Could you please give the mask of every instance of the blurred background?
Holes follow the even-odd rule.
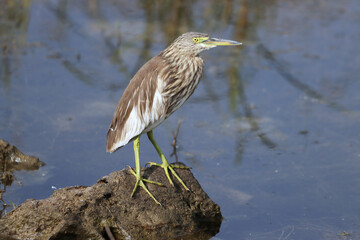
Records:
[[[130,79],[147,60],[161,51],[180,34],[189,31],[205,32],[214,37],[236,40],[244,43],[243,47],[215,48],[202,54],[205,64],[204,75],[196,91],[186,104],[153,132],[155,137],[170,161],[177,161],[173,151],[173,134],[179,126],[176,154],[179,160],[192,168],[192,172],[212,199],[220,205],[224,219],[220,231],[213,239],[360,239],[360,93],[360,56],[359,52],[360,30],[360,2],[356,0],[317,0],[313,1],[249,0],[206,1],[202,0],[151,0],[147,1],[97,0],[32,0],[0,0],[0,138],[19,148],[24,153],[39,157],[46,165],[35,171],[17,171],[11,185],[1,181],[2,198],[8,205],[3,214],[30,198],[40,199],[49,197],[55,189],[75,185],[92,185],[101,177],[128,165],[134,166],[133,145],[128,145],[111,155],[105,152],[105,136],[115,108]],[[160,160],[147,138],[143,137],[141,152],[142,163]]]

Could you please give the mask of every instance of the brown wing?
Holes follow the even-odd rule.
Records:
[[[113,116],[112,122],[107,133],[106,148],[107,152],[113,152],[125,145],[134,138],[143,132],[143,131],[149,124],[149,114],[151,115],[155,92],[156,94],[158,73],[164,64],[162,57],[156,56],[150,60],[136,73],[125,90],[117,106]]]

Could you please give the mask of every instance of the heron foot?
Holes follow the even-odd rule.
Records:
[[[185,184],[175,171],[174,168],[185,169],[190,169],[190,167],[181,166],[173,164],[170,164],[165,160],[164,159],[162,164],[160,164],[153,162],[149,162],[145,165],[156,166],[163,168],[168,179],[171,185],[174,186],[173,181],[172,182],[169,172],[169,169],[172,173],[178,180],[183,186],[186,189],[184,190],[190,191],[190,190]]]
[[[142,177],[137,175],[134,170],[130,167],[129,168],[130,172],[136,177],[136,181],[135,185],[131,194],[131,196],[132,198],[135,192],[138,187],[139,186],[143,188],[148,194],[156,203],[156,204],[161,205],[161,203],[157,201],[157,200],[147,188],[144,182],[155,184],[160,186],[164,186],[164,185],[158,182],[157,182],[142,178]]]

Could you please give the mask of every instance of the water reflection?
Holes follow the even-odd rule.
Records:
[[[27,34],[31,2],[30,0],[26,0],[24,1],[7,1],[1,3],[0,18],[0,73],[0,94],[4,100],[0,100],[1,105],[0,110],[0,126],[7,128],[14,124],[12,121],[11,116],[13,102],[11,95],[11,89],[13,86],[12,79],[22,64],[21,59],[24,53],[24,48],[29,45],[27,42]],[[21,140],[21,136],[17,136],[19,142]],[[4,188],[6,188],[5,184]]]
[[[2,9],[0,12],[0,32],[1,46],[0,57],[1,61],[0,74],[0,79],[5,89],[9,89],[11,81],[11,75],[18,67],[20,59],[18,55],[22,53],[22,49],[26,44],[27,29],[29,18],[29,11],[30,1],[10,1],[2,4]]]
[[[348,110],[344,107],[333,101],[326,99],[327,98],[309,86],[298,79],[294,76],[286,69],[285,64],[280,62],[280,60],[276,59],[274,55],[262,44],[259,44],[257,48],[259,52],[259,54],[269,61],[269,62],[279,73],[283,78],[285,80],[294,87],[305,93],[310,98],[318,100],[319,102],[324,104],[338,111],[347,112]]]

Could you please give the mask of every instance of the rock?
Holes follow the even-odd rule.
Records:
[[[53,240],[60,239],[112,239],[111,234],[116,239],[209,239],[218,232],[222,221],[222,217],[219,206],[208,197],[190,171],[186,169],[176,169],[179,175],[192,191],[187,191],[173,178],[175,186],[170,185],[162,169],[155,166],[142,169],[142,174],[147,179],[163,183],[166,186],[162,187],[152,184],[147,184],[148,188],[162,205],[157,205],[142,188],[138,188],[133,197],[130,196],[135,183],[135,179],[128,169],[115,172],[102,178],[95,184],[89,187],[80,186],[63,188],[55,191],[48,199],[39,200],[29,199],[0,219],[0,239],[49,239]],[[106,230],[112,233],[107,235]]]
[[[39,158],[33,156],[27,155],[19,151],[16,147],[11,145],[7,142],[1,139],[0,140],[0,160],[1,166],[5,166],[6,164],[6,170],[8,171],[29,170],[38,170],[41,166],[45,165],[43,162],[39,161]]]
[[[41,166],[46,165],[36,157],[27,155],[19,151],[16,147],[11,145],[7,142],[1,139],[0,140],[0,218],[8,205],[3,199],[3,195],[5,194],[6,190],[6,186],[10,186],[15,180],[14,172],[20,170],[38,170]]]

